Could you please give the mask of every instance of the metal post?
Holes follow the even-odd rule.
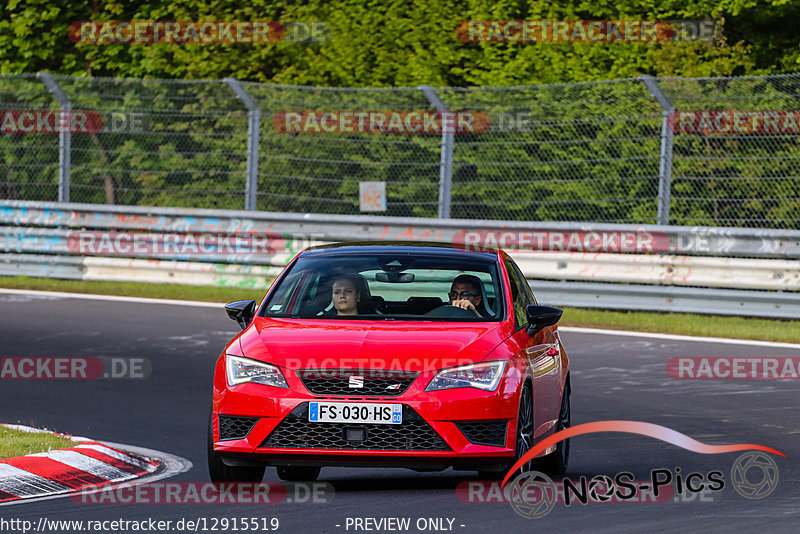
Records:
[[[240,81],[233,78],[224,78],[223,80],[234,92],[243,103],[248,110],[247,164],[246,176],[245,205],[245,210],[255,211],[256,207],[258,184],[258,163],[260,128],[260,108],[257,103],[245,90]]]
[[[454,131],[446,131],[443,127],[441,143],[438,217],[442,219],[450,219],[450,214],[453,164],[454,136]],[[422,85],[417,88],[421,90],[431,105],[435,107],[439,113],[449,112],[449,110],[432,87],[426,85]]]
[[[71,180],[70,176],[71,160],[71,134],[70,127],[65,128],[59,128],[59,173],[58,202],[70,202],[70,184]],[[67,95],[58,85],[51,75],[46,72],[38,72],[37,76],[54,96],[60,105],[60,112],[67,115],[67,124],[71,125],[71,102]],[[60,126],[63,123],[59,119],[55,124]]]
[[[670,100],[658,84],[654,77],[647,75],[638,76],[652,95],[658,102],[662,109],[661,148],[659,175],[658,202],[657,225],[669,225],[669,220],[672,164],[673,150],[673,130],[668,123],[673,119],[674,107]]]

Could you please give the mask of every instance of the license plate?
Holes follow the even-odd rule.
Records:
[[[310,402],[309,409],[309,422],[332,423],[363,423],[402,424],[402,404],[354,403],[322,402]]]

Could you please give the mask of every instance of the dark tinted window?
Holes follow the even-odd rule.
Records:
[[[536,305],[537,302],[528,282],[518,265],[510,259],[510,262],[523,290],[526,298],[529,304]]]
[[[514,268],[516,266],[508,259],[505,265],[509,275],[509,284],[511,291],[516,328],[518,329],[527,323],[526,312],[526,307],[528,303],[528,299],[517,275]]]

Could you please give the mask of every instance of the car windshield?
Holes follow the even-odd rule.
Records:
[[[504,318],[503,293],[495,260],[435,255],[378,253],[361,255],[329,253],[300,257],[274,288],[260,315],[271,317],[318,318],[417,321],[455,321],[470,322],[499,321]]]

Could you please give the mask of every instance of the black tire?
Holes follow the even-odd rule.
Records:
[[[537,468],[548,474],[559,475],[564,473],[568,467],[570,447],[570,438],[559,442],[556,446],[556,450],[537,461]],[[571,412],[570,403],[570,387],[568,382],[564,392],[555,431],[555,433],[570,427]]]
[[[526,452],[531,449],[533,438],[533,419],[532,396],[529,383],[526,382],[520,395],[520,404],[518,412],[517,427],[515,443],[515,458],[509,463],[503,471],[484,470],[478,470],[478,478],[486,480],[499,480],[503,478],[508,471],[522,456]],[[531,466],[531,462],[527,462],[511,476],[517,476],[520,472],[530,470]]]
[[[532,393],[530,383],[526,381],[520,394],[520,399],[517,422],[517,426],[515,442],[515,457],[506,470],[510,469],[520,458],[532,448],[534,431],[533,408]],[[531,460],[522,465],[518,470],[512,473],[512,477],[524,472],[531,471],[534,462]],[[497,472],[480,472],[478,473],[488,478],[499,476]],[[498,473],[504,476],[506,473]]]
[[[214,452],[213,445],[213,438],[212,419],[210,416],[208,428],[208,463],[209,475],[212,482],[217,483],[240,482],[261,482],[265,473],[265,466],[228,466],[224,464],[219,456]]]
[[[317,480],[321,470],[321,467],[277,467],[277,471],[278,477],[282,480],[292,482],[311,482]]]
[[[213,451],[213,436],[212,419],[213,415],[209,416],[207,455],[209,475],[212,482],[225,482],[224,464],[222,462],[219,456]]]

